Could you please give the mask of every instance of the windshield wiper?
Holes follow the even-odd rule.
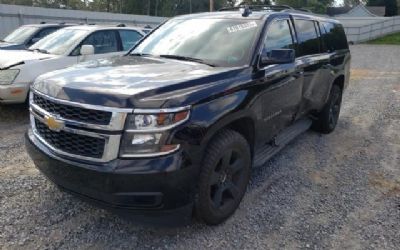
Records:
[[[212,67],[216,67],[216,65],[205,61],[201,59],[189,57],[176,55],[161,55],[158,57],[173,59],[187,61],[195,62],[207,65]]]
[[[42,49],[37,49],[39,48],[35,49],[28,49],[28,51],[37,51],[41,53],[47,54],[51,54],[46,50]]]
[[[138,57],[147,56],[154,56],[154,55],[147,53],[133,53],[128,55],[133,56],[140,56]]]

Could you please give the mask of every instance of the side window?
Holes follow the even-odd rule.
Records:
[[[107,30],[103,31],[99,31],[95,32],[90,35],[83,41],[82,45],[93,45],[95,50],[95,54],[102,54],[106,53],[117,52],[118,50],[118,45],[117,41],[116,32],[115,32],[111,30]]]
[[[142,37],[143,36],[139,33],[135,31],[131,30],[120,30],[119,32],[122,44],[122,47],[123,51],[126,51],[133,47]]]
[[[34,38],[38,38],[40,39],[52,33],[58,29],[59,28],[53,27],[49,28],[47,28],[43,29],[34,36]]]
[[[321,41],[320,39],[321,45],[321,52],[329,52],[330,50],[330,48],[328,46],[328,41],[327,36],[328,34],[325,29],[322,23],[320,22],[319,21],[318,25],[321,36]]]
[[[348,48],[347,39],[343,28],[341,25],[327,22],[321,22],[326,34],[322,36],[324,41],[327,45],[327,48],[332,51],[335,50],[346,49]]]
[[[263,53],[267,53],[267,56],[272,50],[277,49],[293,49],[293,40],[288,20],[277,20],[272,22],[269,26],[266,34],[266,38],[264,44]]]
[[[308,20],[304,20],[297,19],[295,22],[296,31],[298,36],[298,47],[297,56],[311,55],[320,53],[320,47],[319,38],[316,30],[315,23],[314,21]]]
[[[51,28],[45,28],[36,33],[31,39],[28,43],[28,45],[31,45],[35,43],[44,37],[52,33],[58,29],[59,28],[53,27],[49,27]]]

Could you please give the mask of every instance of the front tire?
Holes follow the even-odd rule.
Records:
[[[251,166],[251,156],[250,147],[247,141],[242,135],[235,131],[229,129],[225,129],[216,135],[209,145],[205,154],[199,182],[198,192],[195,203],[195,211],[196,217],[207,224],[212,225],[220,224],[232,215],[239,205],[244,195],[250,178]]]
[[[337,85],[333,85],[331,91],[328,101],[325,105],[321,112],[318,114],[317,119],[313,122],[313,126],[312,128],[316,131],[324,134],[328,134],[334,131],[336,127],[338,120],[341,108],[342,96],[342,89]]]

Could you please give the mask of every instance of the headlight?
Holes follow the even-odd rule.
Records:
[[[189,119],[190,113],[189,107],[185,107],[183,108],[168,110],[143,110],[137,111],[133,114],[128,116],[126,121],[125,130],[121,144],[120,153],[120,157],[142,157],[167,154],[176,151],[181,145],[172,145],[168,144],[168,136],[171,129],[183,123]]]
[[[6,70],[0,70],[0,85],[5,85],[12,84],[15,79],[18,75],[20,70],[16,69],[8,69]]]

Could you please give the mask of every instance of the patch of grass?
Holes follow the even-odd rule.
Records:
[[[373,40],[366,42],[369,44],[387,44],[396,45],[400,45],[400,32],[392,34]]]

